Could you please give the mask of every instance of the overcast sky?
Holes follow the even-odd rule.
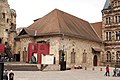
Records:
[[[12,8],[16,10],[17,16],[17,28],[20,27],[27,27],[33,23],[33,19],[34,20],[38,18],[42,17],[48,13],[56,8],[68,13],[85,20],[91,23],[96,22],[102,21],[102,16],[101,11],[103,8],[106,0],[8,0],[8,2],[10,6],[10,8]]]

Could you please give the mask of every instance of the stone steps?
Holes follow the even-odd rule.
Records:
[[[58,64],[46,64],[48,65],[45,64],[41,66],[41,64],[36,64],[22,63],[18,63],[12,62],[14,63],[11,62],[9,63],[4,63],[4,69],[16,71],[59,71],[60,69],[60,65]]]
[[[38,71],[39,70],[36,64],[35,65],[31,64],[26,64],[28,65],[22,64],[11,64],[7,65],[4,65],[4,69],[16,71]]]

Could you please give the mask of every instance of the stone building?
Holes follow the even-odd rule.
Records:
[[[0,0],[0,43],[9,43],[10,48],[11,46],[12,52],[14,52],[15,42],[14,38],[16,35],[16,11],[14,9],[10,9],[10,7],[7,0]]]
[[[105,55],[105,63],[113,65],[118,64],[116,63],[120,62],[120,0],[106,0],[106,2],[102,11],[102,38],[105,44],[104,47],[105,45],[105,53],[104,51]]]
[[[100,65],[102,60],[101,55],[102,54],[104,50],[102,49],[104,48],[102,42],[101,35],[100,37],[101,33],[100,31],[96,31],[97,28],[95,28],[97,23],[93,24],[90,24],[90,23],[86,21],[76,17],[72,15],[57,9],[55,9],[49,13],[41,18],[33,21],[35,22],[26,28],[23,28],[16,38],[16,52],[19,51],[20,51],[20,59],[23,63],[24,61],[24,53],[22,52],[27,51],[28,51],[28,44],[31,43],[40,43],[44,42],[45,43],[49,43],[50,47],[50,54],[53,54],[55,58],[55,64],[59,64],[60,60],[60,51],[64,50],[65,56],[65,60],[67,64],[68,65],[72,66],[76,64],[78,64],[84,66],[95,66]],[[25,54],[29,54],[27,52]],[[100,27],[99,29],[101,29]]]

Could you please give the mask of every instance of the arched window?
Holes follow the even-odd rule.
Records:
[[[75,63],[75,55],[74,48],[71,53],[71,63]]]
[[[120,51],[117,51],[116,54],[116,62],[120,62]]]
[[[86,63],[87,59],[86,61],[87,57],[87,54],[84,49],[83,56],[83,63]]]
[[[5,13],[2,13],[2,18],[5,18]]]
[[[107,62],[111,62],[111,55],[110,51],[107,51],[106,56],[107,54]]]

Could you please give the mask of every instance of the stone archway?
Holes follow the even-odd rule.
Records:
[[[93,66],[97,66],[98,60],[98,59],[97,55],[94,55],[93,62]]]

